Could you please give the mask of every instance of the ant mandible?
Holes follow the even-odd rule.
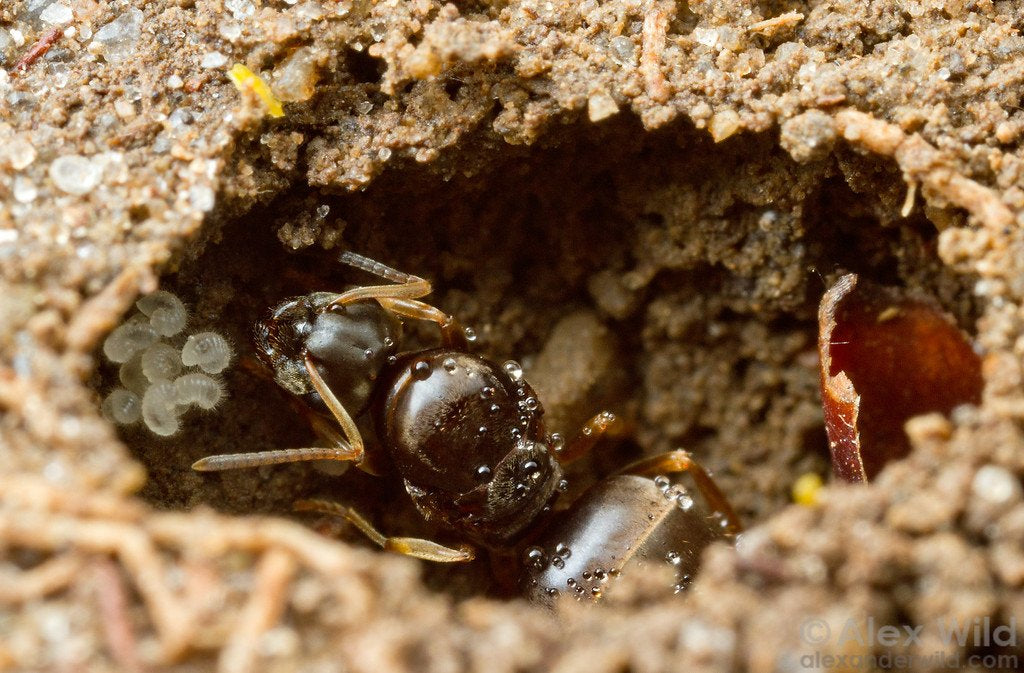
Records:
[[[542,522],[565,485],[562,466],[587,454],[616,420],[610,412],[599,413],[569,442],[545,431],[540,403],[515,361],[501,365],[470,352],[465,330],[454,317],[420,300],[431,292],[430,282],[351,252],[342,252],[339,261],[390,282],[356,288],[340,293],[316,292],[287,300],[254,326],[257,356],[273,372],[276,382],[308,406],[310,421],[333,446],[208,456],[192,465],[197,471],[214,471],[313,460],[348,461],[373,474],[397,473],[420,514],[473,543],[449,547],[427,539],[385,536],[354,508],[322,500],[299,501],[295,509],[344,517],[383,549],[435,562],[464,562],[475,558],[475,546],[501,551],[546,538]],[[675,451],[636,462],[586,493],[553,528],[561,538],[577,540],[575,564],[612,571],[624,556],[621,536],[631,537],[634,549],[657,532],[650,485],[669,495],[668,482],[636,478],[688,471],[725,532],[738,532],[739,520],[709,475],[684,451]],[[400,352],[404,318],[434,322],[440,327],[441,347]],[[526,553],[535,570],[574,572],[562,563],[542,567],[543,548],[533,545]],[[639,524],[608,516],[609,502],[628,503],[626,510]],[[715,535],[687,530],[686,537],[713,539]],[[551,593],[548,581],[530,581]],[[587,525],[604,516],[608,525]]]

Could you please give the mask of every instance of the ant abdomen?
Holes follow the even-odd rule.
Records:
[[[404,357],[396,365],[399,369],[383,406],[388,410],[381,419],[380,434],[418,507],[429,518],[439,519],[486,544],[496,544],[513,537],[545,507],[555,493],[562,473],[548,449],[535,392],[525,381],[487,359],[472,354],[446,349],[433,349]]]
[[[708,544],[729,534],[722,518],[713,514],[681,487],[671,485],[665,477],[650,478],[633,475],[618,475],[599,482],[588,490],[536,540],[521,553],[526,572],[522,576],[522,590],[532,599],[546,602],[560,595],[567,595],[586,600],[595,600],[602,595],[608,581],[618,575],[628,564],[668,565],[674,572],[674,590],[683,590],[699,569],[700,555]]]

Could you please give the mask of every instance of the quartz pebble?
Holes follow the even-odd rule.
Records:
[[[40,14],[40,19],[45,23],[55,25],[60,25],[68,23],[72,21],[74,17],[72,9],[69,5],[59,2],[54,2],[46,7]]]
[[[96,187],[100,180],[102,170],[91,159],[78,155],[66,155],[56,159],[50,164],[49,175],[58,189],[73,195],[82,195],[86,194]]]
[[[281,101],[299,102],[309,100],[315,92],[315,87],[320,75],[313,48],[307,47],[301,47],[294,52],[274,70],[273,92]]]
[[[204,68],[219,68],[224,66],[227,62],[227,56],[220,52],[215,51],[204,54],[200,62],[200,66]]]
[[[23,138],[16,138],[0,147],[0,155],[12,169],[19,171],[25,169],[35,161],[37,153],[33,145]]]
[[[31,178],[20,175],[14,178],[12,188],[13,195],[16,201],[25,204],[30,203],[35,200],[38,193],[37,188]]]
[[[224,7],[231,12],[235,19],[242,19],[247,18],[253,15],[255,11],[255,5],[249,0],[225,0]]]
[[[94,39],[105,59],[110,62],[119,62],[127,59],[132,55],[134,46],[140,35],[144,15],[142,10],[133,7],[128,9],[111,22],[101,27],[95,32]]]

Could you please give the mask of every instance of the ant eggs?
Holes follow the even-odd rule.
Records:
[[[223,396],[223,385],[220,380],[203,373],[191,373],[179,377],[173,382],[176,393],[176,400],[179,405],[194,405],[205,410],[213,409],[219,403]]]
[[[155,434],[166,437],[176,434],[181,429],[181,416],[191,407],[212,410],[225,397],[224,382],[216,376],[228,366],[232,358],[232,349],[225,338],[214,332],[203,332],[186,338],[181,333],[188,321],[188,312],[183,302],[172,293],[161,290],[141,298],[135,303],[139,312],[130,316],[105,339],[102,350],[107,359],[119,365],[118,377],[122,386],[113,390],[102,402],[102,411],[108,419],[120,425],[129,425],[140,420]]]
[[[188,314],[184,304],[178,297],[169,292],[161,290],[142,297],[136,304],[139,310],[149,318],[150,323],[156,332],[161,336],[168,337],[178,334],[184,328],[188,318]]]
[[[158,336],[151,324],[138,319],[132,318],[115,329],[105,340],[103,346],[104,355],[111,361],[117,363],[124,363],[131,359],[136,353],[145,349],[157,341]]]
[[[135,393],[124,388],[116,388],[103,400],[102,411],[107,417],[118,424],[126,425],[136,423],[142,416],[141,401]]]
[[[156,343],[145,351],[141,357],[141,369],[146,379],[151,382],[155,382],[159,380],[170,380],[174,378],[181,372],[183,363],[178,349],[166,343]]]
[[[177,394],[174,384],[165,380],[153,384],[143,396],[141,408],[143,421],[151,431],[160,436],[170,436],[176,433],[180,428],[179,411],[177,407]]]
[[[119,380],[124,387],[140,396],[144,393],[146,388],[150,385],[150,381],[146,377],[142,368],[142,353],[138,353],[122,365],[119,370]]]
[[[232,357],[232,352],[230,346],[224,337],[214,332],[205,332],[189,336],[181,352],[181,360],[185,366],[197,366],[205,372],[211,374],[218,374],[227,367]]]

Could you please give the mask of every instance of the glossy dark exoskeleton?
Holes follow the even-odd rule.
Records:
[[[692,571],[698,553],[708,542],[740,527],[733,511],[706,473],[682,450],[655,457],[626,468],[632,474],[613,477],[592,488],[566,511],[551,515],[564,484],[562,465],[585,454],[615,420],[609,412],[596,415],[568,445],[544,427],[542,406],[515,361],[501,365],[469,352],[465,332],[455,319],[418,299],[431,292],[429,282],[346,251],[340,261],[386,279],[390,284],[360,287],[341,293],[318,292],[285,301],[253,329],[257,354],[283,388],[303,401],[331,446],[212,456],[197,461],[193,468],[205,471],[318,459],[350,461],[372,472],[396,473],[421,515],[473,545],[446,546],[425,539],[384,536],[353,508],[321,500],[298,502],[297,509],[341,515],[386,549],[433,561],[465,561],[474,558],[474,547],[515,552],[526,560],[523,589],[541,600],[556,594],[563,583],[570,590],[591,578],[618,572],[626,561],[671,552],[686,560],[684,570]],[[441,347],[402,352],[403,318],[435,322],[441,329]],[[688,471],[711,508],[694,507],[689,495],[649,476]],[[596,586],[585,588],[588,597],[597,597]],[[575,549],[575,561],[568,563],[567,549]]]

